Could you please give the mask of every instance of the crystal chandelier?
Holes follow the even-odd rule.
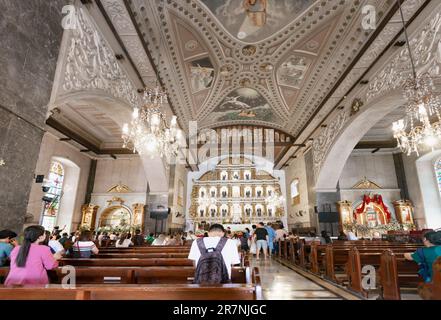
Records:
[[[408,37],[400,2],[400,0],[398,0],[408,50],[413,73],[413,77],[405,81],[404,86],[404,96],[407,101],[405,118],[397,121],[393,123],[393,128],[394,136],[397,140],[398,146],[402,151],[410,155],[414,152],[418,155],[420,146],[427,146],[433,148],[440,141],[441,133],[440,101],[438,96],[433,94],[434,86],[433,81],[428,73],[417,75]]]
[[[182,136],[180,129],[177,126],[176,116],[173,116],[168,127],[166,118],[162,110],[163,103],[167,101],[166,93],[158,86],[152,89],[145,88],[143,97],[144,103],[141,108],[135,107],[133,111],[131,124],[124,124],[122,137],[124,141],[123,148],[131,147],[133,152],[137,152],[141,155],[147,155],[152,158],[156,156],[169,158],[177,155],[179,148],[179,142]]]

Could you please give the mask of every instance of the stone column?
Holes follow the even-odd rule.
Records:
[[[61,24],[63,6],[68,4],[68,0],[53,0],[21,1],[0,0],[0,143],[0,180],[3,186],[0,195],[0,220],[2,229],[11,229],[17,232],[21,232],[25,221],[26,211],[31,187],[34,182],[34,173],[45,128],[46,115],[50,98],[63,31]]]

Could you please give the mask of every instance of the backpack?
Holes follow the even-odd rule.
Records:
[[[195,284],[214,284],[229,283],[229,276],[227,268],[225,262],[221,253],[228,239],[222,236],[216,248],[206,248],[204,243],[203,238],[197,239],[197,244],[200,251],[201,255],[197,264],[194,281],[192,282]]]

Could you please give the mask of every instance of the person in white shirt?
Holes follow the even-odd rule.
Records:
[[[354,241],[358,240],[358,239],[355,234],[351,231],[348,231],[347,235],[347,239],[350,241]]]
[[[196,240],[197,238],[193,231],[189,231],[187,235],[186,240]]]
[[[123,233],[118,241],[116,241],[115,246],[115,247],[120,248],[128,248],[129,246],[133,246],[133,243],[126,233]]]
[[[50,239],[48,243],[48,246],[56,253],[64,254],[65,252],[63,245],[57,240],[61,237],[58,235],[53,234]]]
[[[231,270],[232,265],[240,264],[241,262],[237,246],[235,241],[228,239],[224,247],[221,252],[224,261],[229,275],[230,280],[231,278]],[[208,237],[204,237],[201,241],[204,241],[205,248],[216,248],[221,238],[225,236],[225,230],[222,225],[218,224],[214,224],[210,226],[208,233]],[[196,267],[201,254],[197,243],[198,239],[192,243],[188,259],[193,260]]]
[[[152,246],[166,245],[164,244],[166,244],[166,240],[167,240],[165,235],[163,234],[161,234],[153,241]]]

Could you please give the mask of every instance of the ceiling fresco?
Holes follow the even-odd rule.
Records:
[[[310,5],[314,3],[314,0],[201,0],[215,15],[226,30],[233,36],[239,40],[246,42],[257,42],[263,40],[283,28],[304,12],[305,12]]]
[[[211,122],[216,122],[248,120],[257,120],[269,122],[274,122],[278,121],[266,99],[257,91],[251,88],[239,88],[228,94],[225,98],[211,113],[208,120]]]

